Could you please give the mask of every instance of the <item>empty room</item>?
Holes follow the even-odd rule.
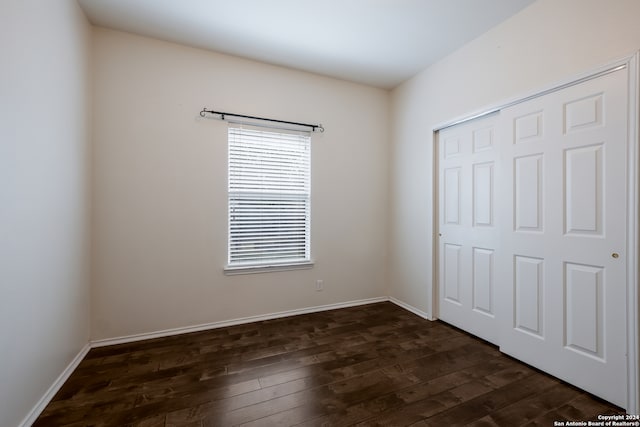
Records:
[[[55,426],[261,426],[640,425],[640,367],[638,293],[640,1],[634,0],[189,0],[1,0],[0,13],[0,427]]]

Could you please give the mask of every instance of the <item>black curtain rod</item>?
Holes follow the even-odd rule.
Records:
[[[205,113],[220,115],[222,120],[225,120],[225,116],[237,117],[272,122],[299,126],[311,128],[314,133],[317,130],[324,133],[324,127],[320,124],[316,124],[318,125],[286,121],[259,117],[253,116],[230,113],[226,112],[222,112],[210,110],[206,110],[204,107],[200,114],[201,117],[205,117]]]

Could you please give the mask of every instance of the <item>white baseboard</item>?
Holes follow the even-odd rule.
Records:
[[[388,300],[404,309],[413,313],[427,320],[434,320],[429,314],[410,305],[404,302],[393,297],[388,297]]]
[[[29,427],[36,421],[38,417],[50,402],[63,385],[75,370],[87,354],[91,348],[90,343],[87,343],[79,352],[59,376],[19,425],[19,427]]]
[[[198,325],[168,329],[152,332],[91,341],[91,347],[94,348],[118,344],[129,343],[144,340],[202,331],[267,320],[298,315],[307,314],[324,311],[375,303],[389,301],[389,297],[377,297],[372,298],[325,305],[285,311],[241,318]]]

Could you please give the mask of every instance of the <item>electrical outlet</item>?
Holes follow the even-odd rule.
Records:
[[[316,280],[316,291],[322,291],[323,289],[323,280]]]

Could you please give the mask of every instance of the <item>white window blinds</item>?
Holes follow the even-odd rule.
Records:
[[[310,258],[310,136],[308,132],[288,133],[234,125],[230,125],[228,134],[229,152],[229,178],[228,185],[229,223],[228,262],[230,267],[275,265],[308,262]]]

